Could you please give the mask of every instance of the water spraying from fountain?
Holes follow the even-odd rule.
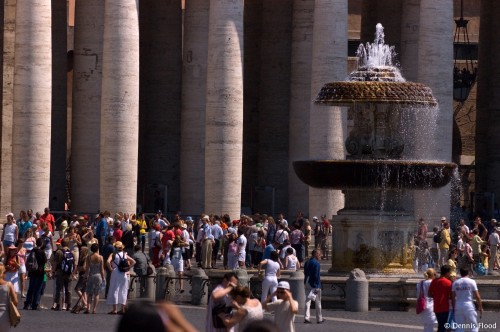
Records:
[[[312,187],[342,189],[345,194],[345,207],[333,218],[334,238],[334,252],[332,266],[332,271],[349,270],[356,266],[372,272],[413,272],[411,249],[416,226],[413,208],[413,190],[431,190],[448,184],[456,168],[456,164],[438,161],[417,160],[419,135],[432,138],[437,107],[437,103],[430,88],[420,83],[406,82],[396,65],[394,48],[385,44],[383,26],[377,23],[374,43],[361,44],[357,50],[358,68],[350,74],[346,81],[325,83],[314,102],[318,104],[348,107],[348,117],[354,121],[345,143],[347,154],[346,160],[317,160],[295,161],[293,165],[296,173],[301,180]],[[414,119],[423,117],[429,120],[425,128],[416,128]]]

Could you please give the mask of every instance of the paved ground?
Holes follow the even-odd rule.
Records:
[[[363,313],[329,310],[322,310],[327,323],[320,325],[316,324],[313,317],[313,324],[303,324],[303,314],[296,316],[296,330],[321,332],[326,331],[360,332],[385,331],[389,332],[396,331],[415,331],[422,330],[419,318],[413,311],[407,312],[372,311]],[[21,324],[13,331],[28,332],[57,332],[80,331],[91,332],[95,331],[110,332],[115,330],[119,317],[105,314],[111,309],[102,300],[98,307],[98,315],[73,314],[66,312],[57,312],[49,310],[35,311],[27,311],[21,310],[22,318]],[[200,331],[204,331],[204,323],[206,311],[206,307],[201,306],[179,305],[188,320]],[[486,312],[480,322],[486,324],[497,324],[498,328],[480,329],[480,331],[492,331],[500,329],[500,316],[498,312]],[[43,299],[43,304],[47,306],[51,304],[51,297],[47,295]],[[265,317],[272,318],[269,315]]]

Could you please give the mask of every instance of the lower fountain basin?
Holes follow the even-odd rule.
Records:
[[[297,175],[302,181],[310,186],[317,188],[342,189],[361,189],[376,188],[399,189],[429,189],[442,187],[449,183],[457,166],[456,164],[444,162],[428,162],[409,160],[321,160],[311,161],[297,161],[293,162],[293,167]]]

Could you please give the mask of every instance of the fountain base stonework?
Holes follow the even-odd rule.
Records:
[[[412,213],[397,215],[378,211],[362,210],[342,210],[332,218],[333,233],[332,252],[332,268],[329,272],[350,272],[354,267],[359,268],[368,273],[414,273],[412,265],[413,256],[412,247],[415,225]]]

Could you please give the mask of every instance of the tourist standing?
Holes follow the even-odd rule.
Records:
[[[237,286],[229,292],[232,299],[233,299],[232,304],[233,309],[230,315],[220,315],[226,327],[230,328],[237,325],[236,332],[242,332],[255,321],[261,321],[263,318],[263,311],[261,302],[259,300],[250,298],[250,291],[249,287]]]
[[[445,332],[446,330],[445,325],[447,321],[449,313],[449,302],[451,294],[452,287],[452,283],[450,279],[451,269],[449,265],[442,265],[441,268],[441,273],[439,278],[432,280],[428,290],[428,296],[433,298],[434,310],[435,315],[438,322],[438,332]]]
[[[303,256],[303,252],[304,238],[305,238],[304,234],[300,228],[300,224],[298,222],[292,225],[292,231],[290,234],[290,240],[291,246],[295,249],[299,262],[301,263],[304,261]]]
[[[309,257],[309,246],[311,242],[312,234],[312,229],[310,225],[310,221],[307,219],[306,218],[302,227],[302,230],[304,234],[304,257],[305,259]]]
[[[434,306],[433,299],[428,293],[429,288],[431,283],[435,278],[436,274],[434,269],[430,268],[423,273],[425,279],[417,284],[417,298],[422,291],[426,302],[426,306],[424,310],[419,314],[421,321],[424,326],[424,332],[434,332],[434,325],[437,321],[434,311]]]
[[[439,255],[440,259],[439,262],[440,266],[445,264],[448,256],[449,248],[451,243],[450,228],[449,223],[445,221],[443,224],[443,228],[441,231],[441,236],[439,246]]]
[[[308,324],[311,323],[310,318],[310,310],[311,302],[314,301],[315,303],[316,318],[318,324],[324,323],[324,320],[322,316],[321,296],[322,290],[321,291],[320,270],[320,265],[319,261],[321,256],[321,249],[316,249],[312,251],[312,257],[305,263],[304,268],[304,273],[305,277],[304,282],[306,285],[306,292],[307,296],[306,300],[305,311],[304,323]]]
[[[46,224],[48,226],[51,233],[54,234],[55,230],[55,220],[54,216],[50,213],[50,210],[47,206],[44,210],[44,215],[43,213],[40,217],[41,222]]]
[[[298,259],[294,254],[294,249],[290,247],[286,249],[286,255],[284,263],[284,269],[287,270],[296,271],[300,269],[300,263]]]
[[[68,246],[69,242],[68,237],[61,240],[61,249],[56,250],[53,255],[51,264],[52,268],[52,273],[55,277],[55,284],[56,288],[54,301],[56,304],[55,310],[59,311],[63,309],[63,302],[66,302],[66,310],[71,310],[71,297],[70,284],[74,276],[75,270],[75,259]],[[64,296],[61,295],[64,291]]]
[[[16,292],[19,292],[19,276],[20,262],[19,257],[17,254],[17,248],[13,243],[7,249],[5,260],[5,268],[6,272],[4,277],[6,281],[8,281],[12,283]]]
[[[8,222],[4,225],[1,239],[3,244],[4,250],[10,246],[10,245],[14,245],[17,240],[19,236],[19,231],[18,227],[14,222],[14,214],[9,212],[6,216]]]
[[[238,264],[239,268],[245,268],[246,254],[247,239],[244,234],[244,230],[242,228],[238,228],[238,237],[237,241],[238,249]]]
[[[146,236],[148,228],[146,220],[145,215],[143,212],[138,220],[137,218],[137,226],[138,224],[140,230],[139,231],[138,242],[141,246],[141,249],[143,253],[145,249],[146,240]]]
[[[231,308],[231,299],[229,293],[236,287],[238,283],[238,277],[234,272],[230,272],[225,274],[221,283],[215,287],[211,293],[208,301],[208,305],[206,317],[206,332],[231,332],[235,330],[231,328],[226,329],[225,327],[215,328],[214,318],[215,319],[214,315],[218,314],[214,310],[215,308],[219,308],[218,311],[223,312],[229,312]]]
[[[40,302],[42,290],[45,274],[44,267],[47,262],[47,258],[45,253],[42,248],[43,244],[43,240],[40,238],[36,240],[36,245],[35,247],[28,256],[28,263],[31,254],[36,258],[37,268],[30,271],[28,271],[29,282],[28,289],[25,302],[24,303],[24,309],[26,310],[30,308],[30,306],[32,310],[37,310]]]
[[[266,298],[263,304],[263,308],[267,311],[274,312],[275,316],[274,321],[280,332],[295,332],[294,322],[295,316],[298,312],[298,302],[294,300],[291,292],[289,283],[285,281],[278,282],[277,290],[272,294]],[[277,297],[278,300],[272,301],[273,297]]]
[[[488,272],[492,272],[495,268],[499,268],[500,267],[500,263],[498,257],[498,247],[500,243],[500,237],[499,235],[500,231],[500,227],[496,227],[494,231],[490,234],[489,239],[490,254],[490,258],[488,266]]]
[[[471,331],[473,332],[477,332],[479,329],[477,321],[477,314],[473,300],[475,297],[481,317],[483,310],[481,298],[475,281],[469,277],[469,269],[460,269],[461,278],[455,281],[452,286],[451,301],[455,316],[455,322],[459,325],[466,326],[464,325],[472,326]]]
[[[112,271],[107,299],[107,304],[112,306],[112,311],[107,314],[113,314],[124,313],[127,301],[128,289],[128,271],[121,271],[118,267],[122,259],[123,260],[127,260],[129,264],[129,267],[133,267],[135,261],[124,252],[124,245],[118,240],[114,245],[116,252],[115,254],[108,257],[107,264]],[[118,310],[118,305],[123,306],[119,312]]]
[[[262,267],[265,266],[265,271],[264,278],[262,281],[262,285],[261,302],[263,303],[267,297],[269,293],[273,294],[276,290],[278,283],[277,278],[279,278],[281,272],[280,263],[278,262],[279,258],[278,252],[274,251],[271,255],[270,259],[263,260],[259,263],[258,270],[259,276]],[[276,297],[273,297],[273,301],[276,300]]]
[[[18,301],[17,296],[15,291],[13,285],[4,279],[5,269],[4,265],[0,265],[0,331],[5,332],[9,332],[11,327],[10,322],[9,301],[12,301],[17,307]]]
[[[104,262],[103,258],[99,253],[99,245],[95,243],[91,245],[90,250],[92,253],[88,258],[85,267],[85,271],[87,278],[86,292],[87,294],[87,307],[85,313],[89,313],[96,314],[96,308],[99,301],[99,295],[101,288],[102,283],[105,282],[104,269]]]

